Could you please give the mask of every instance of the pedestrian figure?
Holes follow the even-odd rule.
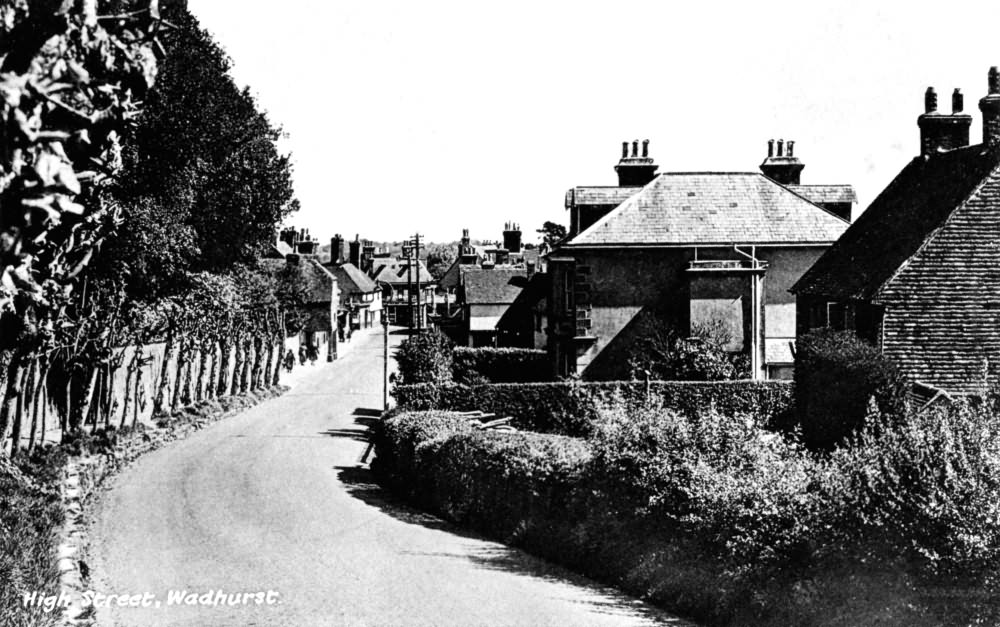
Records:
[[[291,373],[293,369],[295,361],[295,356],[293,351],[290,347],[286,353],[284,359],[284,365],[287,372]]]
[[[307,357],[313,366],[318,358],[318,345],[310,344],[307,349]]]
[[[307,355],[306,348],[303,344],[299,346],[298,356],[300,365],[305,365],[307,359]]]

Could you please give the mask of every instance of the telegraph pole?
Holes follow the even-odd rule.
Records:
[[[388,322],[388,317],[384,310],[382,313],[383,337],[383,357],[384,361],[383,374],[383,411],[387,411],[389,407],[388,402]]]
[[[417,315],[417,327],[418,333],[421,329],[422,325],[423,312],[421,304],[421,294],[419,269],[420,251],[420,236],[418,232],[414,237],[414,247],[416,262],[416,293]]]

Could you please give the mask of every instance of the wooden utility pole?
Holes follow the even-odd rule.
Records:
[[[420,236],[418,232],[414,237],[414,247],[416,263],[416,293],[417,315],[417,328],[418,332],[421,330],[422,324],[423,313],[421,305],[421,294],[419,269],[420,249]]]
[[[383,356],[384,360],[383,375],[383,411],[387,411],[389,407],[388,402],[388,317],[384,310],[382,313],[383,337]]]

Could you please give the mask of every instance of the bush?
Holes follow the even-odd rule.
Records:
[[[747,378],[750,374],[748,356],[728,351],[724,348],[733,338],[722,321],[694,326],[690,334],[678,332],[675,328],[652,314],[641,314],[638,321],[640,338],[636,343],[629,361],[629,368],[633,379],[652,379],[676,381],[715,381]]]
[[[446,412],[434,411],[425,412],[408,412],[392,413],[373,426],[373,439],[375,443],[376,461],[371,465],[383,480],[410,496],[415,496],[417,485],[412,481],[416,475],[416,450],[418,445],[429,440],[446,437],[450,435],[472,431],[472,427],[468,420]]]
[[[758,422],[769,426],[783,421],[783,416],[790,411],[792,389],[790,383],[777,381],[759,382],[742,381],[720,382],[653,382],[641,382],[564,382],[513,384],[492,384],[471,386],[426,384],[395,387],[393,394],[400,409],[411,410],[425,410],[436,409],[458,411],[483,410],[503,417],[512,416],[516,427],[532,431],[581,436],[589,433],[601,407],[608,404],[621,403],[631,406],[643,405],[648,400],[656,405],[693,415],[712,407],[724,414],[750,414]]]
[[[990,406],[960,404],[908,417],[874,416],[860,432],[829,453],[813,453],[782,435],[765,431],[755,418],[709,410],[691,413],[622,404],[600,410],[589,440],[541,434],[481,432],[470,429],[463,419],[436,412],[403,414],[386,422],[392,434],[377,450],[420,504],[449,518],[616,584],[707,622],[720,625],[947,625],[996,624],[1000,555],[1000,418]]]
[[[552,374],[547,352],[543,350],[516,348],[478,348],[456,347],[453,352],[453,377],[456,382],[468,385],[484,383],[509,383],[550,381]]]
[[[883,415],[901,417],[905,410],[905,384],[897,369],[873,346],[863,341],[851,331],[837,331],[822,329],[805,335],[798,340],[795,373],[795,406],[804,441],[812,448],[832,448],[863,426],[873,399],[878,412]]]
[[[449,339],[436,328],[412,336],[402,342],[396,351],[395,355],[402,384],[411,384],[431,382],[438,383],[451,383],[453,366],[452,349],[453,345]]]

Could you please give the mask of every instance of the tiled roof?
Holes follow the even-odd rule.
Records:
[[[997,164],[997,157],[978,145],[913,159],[848,229],[844,234],[803,276],[791,289],[794,293],[817,295],[844,300],[873,298],[879,290],[964,201]]]
[[[659,176],[645,187],[563,246],[571,248],[576,247],[620,245],[671,245],[825,243],[833,242],[845,231],[848,223],[797,195],[759,173],[667,173]]]
[[[857,203],[857,197],[855,191],[851,185],[787,185],[786,187],[790,190],[817,204],[824,203]]]
[[[513,302],[527,283],[526,269],[505,267],[497,268],[468,268],[462,267],[462,283],[464,290],[464,299],[466,304],[508,304]]]
[[[361,293],[366,294],[376,291],[377,287],[374,281],[358,268],[349,262],[333,266],[332,271],[338,279],[340,290],[347,293]]]
[[[641,191],[642,187],[612,187],[586,186],[572,188],[567,193],[566,204],[567,208],[574,205],[612,205],[617,206],[635,194]]]
[[[336,279],[332,273],[320,265],[318,261],[309,257],[300,257],[297,263],[291,264],[283,259],[261,259],[259,262],[261,266],[269,271],[280,281],[286,281],[291,280],[295,272],[305,287],[305,299],[307,304],[330,303],[332,296],[332,286]]]
[[[375,268],[374,281],[394,285],[406,284],[411,280],[408,261],[404,259],[374,259]],[[414,266],[419,270],[412,273],[412,281],[416,283],[419,274],[419,280],[422,285],[429,285],[436,284],[435,280],[421,260]]]

